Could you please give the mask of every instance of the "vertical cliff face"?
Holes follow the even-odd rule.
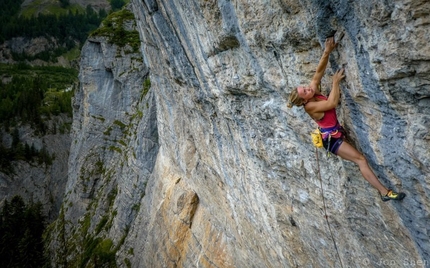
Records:
[[[100,248],[115,256],[117,265],[139,267],[335,267],[345,266],[362,267],[429,265],[429,232],[430,90],[428,85],[430,52],[427,45],[430,39],[429,18],[430,4],[425,1],[300,1],[169,1],[141,0],[131,2],[142,44],[140,55],[126,53],[102,39],[90,39],[83,48],[81,67],[81,88],[75,99],[74,133],[69,164],[69,182],[62,215],[55,227],[62,236],[52,243],[55,253],[69,261],[100,263],[103,259],[99,251],[87,258],[88,249]],[[327,92],[331,84],[330,75],[341,66],[346,66],[346,77],[342,85],[342,99],[338,109],[339,118],[347,130],[352,144],[362,151],[382,182],[388,187],[404,191],[408,195],[403,202],[382,202],[377,193],[361,176],[357,166],[336,157],[327,157],[319,150],[319,166],[308,133],[316,126],[301,109],[286,109],[286,97],[291,89],[310,80],[322,52],[321,43],[334,29],[345,34],[332,57],[322,85]],[[326,224],[320,181],[317,175],[319,169],[332,237]],[[63,245],[66,251],[55,250],[55,245]]]
[[[152,171],[159,147],[154,96],[148,74],[149,69],[144,63],[139,49],[140,45],[139,36],[132,12],[126,9],[110,15],[97,33],[89,38],[82,49],[79,78],[80,86],[75,94],[73,102],[74,115],[72,129],[72,138],[69,159],[69,172],[62,209],[58,220],[50,226],[48,241],[52,256],[51,261],[55,267],[68,267],[85,266],[88,262],[96,266],[101,263],[112,263],[117,248],[121,246],[139,209],[142,198],[145,194],[145,188]],[[114,248],[109,247],[114,242]]]

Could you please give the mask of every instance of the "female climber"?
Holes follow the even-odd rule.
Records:
[[[370,168],[365,157],[352,146],[343,139],[344,135],[342,126],[338,122],[335,108],[338,104],[340,96],[340,89],[339,85],[341,80],[345,77],[343,68],[336,72],[332,78],[332,89],[328,97],[322,95],[319,89],[322,77],[324,75],[330,54],[338,44],[335,42],[334,37],[326,38],[324,52],[317,67],[316,72],[311,82],[308,86],[300,86],[290,92],[288,107],[297,106],[303,106],[305,110],[309,115],[318,125],[322,134],[324,148],[332,153],[357,164],[363,176],[372,186],[378,190],[383,201],[396,200],[402,200],[406,195],[403,193],[397,193],[392,190],[385,188],[378,179]]]

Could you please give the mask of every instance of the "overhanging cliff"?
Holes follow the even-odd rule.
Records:
[[[133,267],[335,267],[370,267],[430,265],[429,219],[430,101],[430,52],[428,44],[430,40],[430,3],[423,1],[250,1],[204,0],[176,1],[134,0],[130,6],[137,20],[126,26],[138,30],[142,44],[140,53],[127,53],[100,37],[91,38],[83,48],[81,66],[81,87],[75,99],[74,133],[69,164],[69,180],[62,214],[55,226],[58,236],[51,245],[58,262],[79,262],[82,266],[106,262]],[[401,202],[382,202],[377,193],[361,176],[357,166],[336,157],[326,158],[320,150],[319,163],[329,222],[333,232],[331,236],[324,216],[317,162],[309,134],[315,125],[301,109],[286,109],[286,97],[291,89],[310,80],[321,55],[324,38],[334,30],[345,35],[331,58],[323,83],[325,90],[331,85],[330,76],[339,66],[346,66],[346,79],[341,85],[342,99],[338,112],[352,142],[367,158],[384,185],[406,192],[408,197]]]

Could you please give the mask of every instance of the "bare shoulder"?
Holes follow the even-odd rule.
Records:
[[[318,118],[321,116],[318,114],[315,113],[321,113],[331,109],[330,103],[326,100],[318,98],[314,98],[313,100],[306,103],[305,107],[304,107],[306,112],[312,117],[314,118]]]
[[[307,113],[313,120],[317,120],[317,121],[324,117],[324,112],[322,111],[318,111],[318,108],[316,107],[312,107],[312,105],[308,108],[305,107],[306,114]]]

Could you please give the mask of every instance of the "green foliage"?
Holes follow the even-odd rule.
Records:
[[[141,96],[141,100],[146,96],[151,86],[151,82],[148,76],[144,81],[143,86],[142,94]]]
[[[80,267],[84,268],[93,255],[94,251],[98,244],[101,240],[101,238],[97,238],[95,239],[92,237],[85,239],[84,249],[83,256]]]
[[[6,200],[0,214],[0,267],[43,267],[47,262],[44,256],[44,250],[42,236],[46,227],[45,222],[45,218],[42,213],[42,207],[41,203],[32,204],[26,205],[20,196],[14,196],[10,202]]]
[[[31,61],[38,59],[48,62],[56,62],[58,57],[62,55],[65,55],[69,53],[68,50],[73,50],[75,43],[73,42],[63,47],[59,47],[55,49],[51,50],[46,50],[38,53],[34,55],[28,55],[24,53],[17,53],[11,52],[12,58],[13,60],[18,62]],[[78,57],[76,57],[72,59],[76,59]]]
[[[89,32],[97,28],[107,14],[104,10],[97,13],[91,8],[87,8],[85,13],[79,12],[69,12],[66,14],[57,15],[51,14],[40,14],[36,17],[33,16],[28,18],[23,16],[15,16],[10,18],[10,21],[5,21],[0,33],[0,36],[7,40],[17,36],[34,37],[44,36],[53,37],[63,43],[70,39],[79,41],[83,44]]]
[[[106,216],[103,216],[101,220],[96,227],[95,232],[97,234],[99,234],[108,221],[108,219],[109,221],[108,216],[104,215]]]
[[[123,0],[110,0],[111,7],[113,11],[117,11],[121,9],[125,4],[125,1]]]
[[[41,5],[34,1],[34,8],[29,7],[29,10],[23,10],[23,16],[19,16],[20,5],[23,1],[0,0],[0,5],[2,9],[0,12],[0,43],[15,37],[22,36],[33,38],[43,36],[56,39],[61,46],[52,50],[44,51],[32,56],[24,54],[11,53],[15,61],[39,59],[50,62],[55,62],[56,58],[61,55],[66,53],[76,47],[78,43],[83,44],[87,38],[89,33],[98,28],[101,22],[107,15],[106,10],[101,10],[97,13],[89,4],[85,10],[76,5],[71,6],[68,0],[61,0],[61,5],[57,2],[52,3],[52,5],[44,7],[48,14],[35,14]]]
[[[66,231],[65,224],[66,226],[65,211],[65,204],[62,204],[58,217],[55,222],[52,223],[47,226],[43,234],[43,242],[45,246],[46,259],[53,261],[49,244],[53,241],[58,242],[55,254],[56,258],[55,264],[56,262],[57,267],[69,267],[67,259],[67,246]],[[51,267],[49,264],[44,267],[47,268]],[[69,203],[69,207],[72,205]]]
[[[105,135],[110,136],[111,135],[112,127],[110,127],[106,129],[103,133]]]
[[[80,51],[78,47],[76,47],[68,51],[67,52],[62,54],[64,57],[66,59],[70,61],[76,59],[78,59],[80,55]]]
[[[71,90],[58,91],[55,89],[51,89],[45,92],[43,105],[40,108],[41,114],[49,117],[51,115],[58,115],[64,113],[68,114],[70,118],[72,115],[72,110],[71,101],[74,92]]]
[[[58,16],[61,15],[65,15],[69,13],[69,12],[74,13],[84,13],[84,8],[78,4],[69,4],[67,5],[66,1],[48,0],[31,0],[33,1],[28,1],[19,14],[27,18],[36,17],[41,14],[54,14]]]
[[[56,125],[49,130],[45,120],[53,115],[66,114],[71,118],[72,112],[71,100],[73,93],[70,86],[77,82],[77,70],[58,67],[34,67],[24,64],[9,65],[5,64],[0,64],[0,73],[11,80],[7,83],[0,82],[0,125],[7,131],[14,130],[13,141],[11,148],[7,148],[0,141],[0,169],[7,173],[13,173],[12,161],[23,160],[30,162],[36,161],[40,164],[52,165],[53,156],[49,154],[45,147],[35,151],[33,145],[22,143],[17,134],[17,128],[11,128],[19,122],[30,124],[37,134],[44,135],[49,132],[56,133],[57,129]],[[64,133],[69,131],[70,125],[61,125],[59,128],[60,132]]]
[[[132,206],[132,210],[136,211],[137,213],[140,209],[140,204],[135,204]]]
[[[14,152],[13,152],[7,148],[0,144],[0,170],[5,173],[8,174],[14,173],[13,172],[14,170],[10,159],[13,159],[14,157]]]
[[[114,203],[116,197],[118,193],[118,189],[117,188],[113,188],[108,195],[108,201],[109,207],[112,207]]]
[[[70,5],[70,0],[59,0],[61,5],[61,7],[66,8]]]
[[[123,47],[127,45],[131,45],[132,51],[130,52],[138,52],[140,45],[140,39],[139,34],[136,30],[130,31],[124,30],[125,22],[134,20],[134,14],[130,11],[126,9],[123,9],[120,11],[112,13],[103,21],[102,26],[90,34],[90,36],[104,36],[108,38],[108,42],[114,44],[118,45],[119,47]]]
[[[113,123],[120,127],[121,129],[122,130],[126,128],[126,125],[120,121],[119,120],[115,120]]]
[[[1,31],[0,36],[0,43],[3,43],[6,39],[5,40],[5,35],[2,33],[8,33],[14,30],[14,28],[10,26],[10,29],[6,29],[5,27],[13,18],[18,16],[21,6],[21,4],[25,1],[23,0],[0,0],[0,22],[1,28],[0,26]]]
[[[131,268],[132,267],[131,264],[130,260],[127,258],[125,258],[124,261],[126,265],[127,268]]]
[[[90,218],[86,217],[85,223],[83,223],[83,232],[87,234],[84,240],[82,258],[80,263],[80,267],[87,267],[90,262],[96,267],[116,267],[115,256],[116,252],[118,249],[113,247],[113,243],[111,239],[103,239],[99,237],[94,237],[88,234],[88,228],[90,224]],[[108,217],[105,215],[96,227],[96,234],[98,234],[105,226],[108,221]]]
[[[87,267],[90,260],[94,265],[94,267],[116,267],[115,258],[115,253],[116,253],[115,249],[112,249],[113,243],[111,239],[102,240],[102,238],[98,237],[96,238],[90,237],[85,239],[85,246],[82,261],[81,259],[80,267]]]
[[[73,92],[69,87],[77,82],[77,70],[68,68],[56,67],[31,67],[24,64],[12,65],[0,64],[0,72],[6,77],[12,77],[10,83],[2,83],[0,80],[0,122],[7,128],[11,125],[18,119],[25,123],[29,123],[35,127],[41,134],[45,134],[46,128],[42,120],[42,116],[48,117],[52,115],[57,115],[61,113],[67,113],[71,118],[72,112],[71,99]]]
[[[105,265],[108,264],[115,265],[115,251],[111,250],[113,246],[113,243],[111,239],[105,239],[98,244],[94,251],[94,256],[96,265],[97,264],[101,264]]]
[[[54,155],[50,155],[46,148],[44,146],[39,150],[35,149],[34,145],[24,144],[20,141],[19,136],[18,130],[16,127],[12,134],[12,144],[11,148],[7,148],[0,142],[0,170],[7,174],[13,173],[14,171],[12,164],[13,161],[21,160],[29,162],[36,162],[40,165],[44,164],[50,166],[54,159]]]
[[[119,153],[122,153],[122,150],[119,148],[114,146],[110,146],[109,149],[111,151],[115,151]]]

